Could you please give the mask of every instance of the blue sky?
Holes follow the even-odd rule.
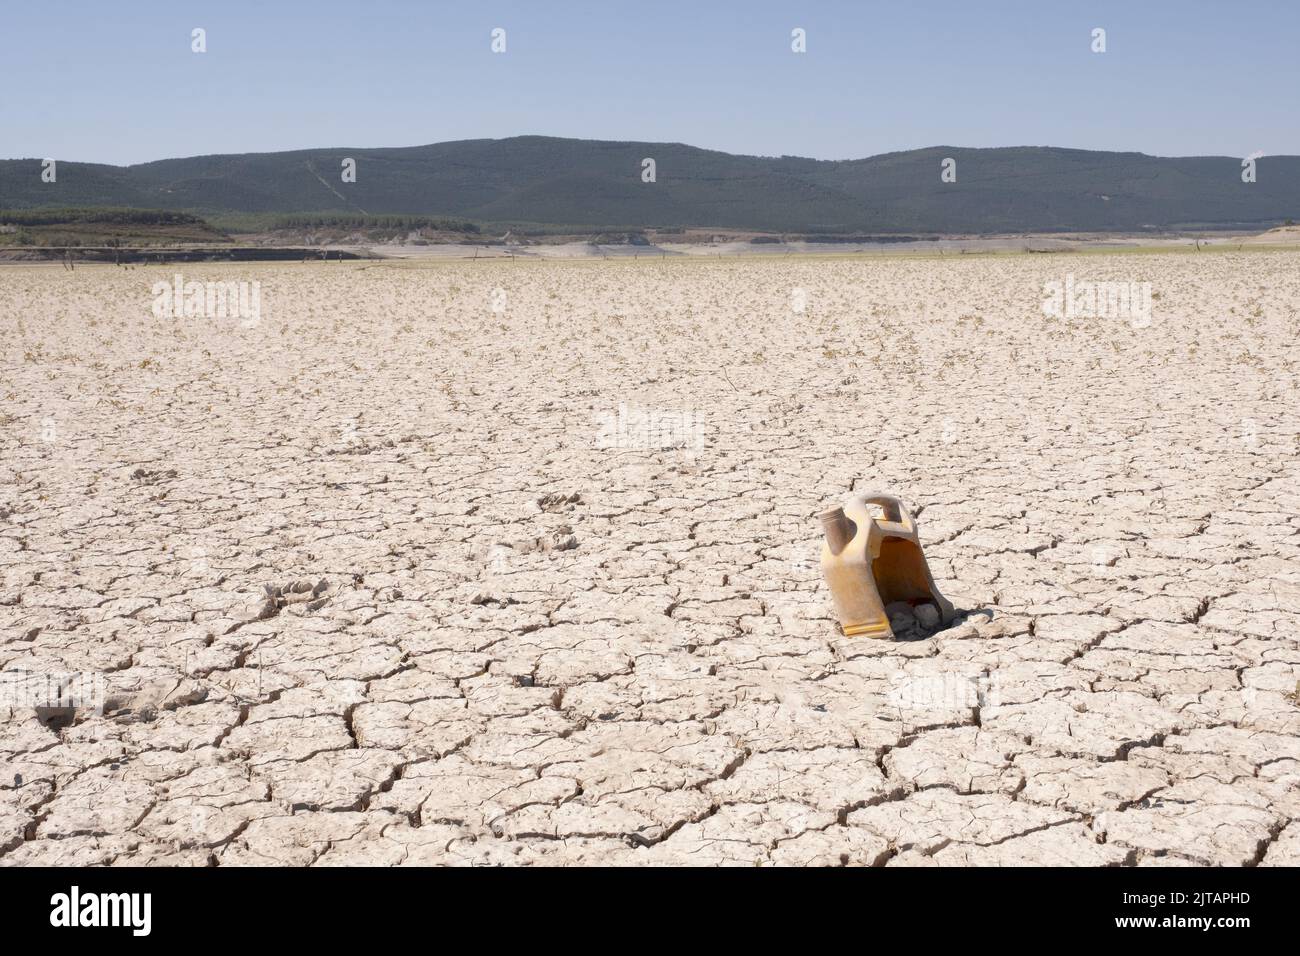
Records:
[[[1150,0],[1087,3],[1052,0],[878,2],[698,0],[481,2],[288,0],[8,2],[0,15],[0,57],[7,81],[0,97],[0,156],[129,163],[176,156],[316,147],[376,147],[525,134],[679,142],[734,152],[846,159],[923,146],[1049,145],[1181,155],[1300,154],[1300,2],[1277,0],[1250,3]],[[807,54],[790,52],[790,30],[807,30]],[[207,53],[189,51],[193,27],[207,29]],[[492,28],[506,28],[507,53],[490,52]],[[1090,51],[1092,28],[1107,29],[1107,53]]]

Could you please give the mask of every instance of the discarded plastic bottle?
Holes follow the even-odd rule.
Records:
[[[947,624],[956,617],[953,605],[941,595],[930,573],[913,519],[898,497],[883,494],[861,494],[848,499],[843,506],[830,509],[820,515],[825,538],[821,564],[844,635],[892,639],[895,635],[885,607],[900,601],[915,609],[930,603],[937,608],[938,623]]]

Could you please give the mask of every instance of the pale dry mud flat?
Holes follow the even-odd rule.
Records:
[[[596,262],[480,262],[183,266],[186,280],[260,281],[262,321],[154,318],[151,286],[177,269],[32,266],[0,268],[0,668],[11,673],[103,675],[103,707],[37,713],[14,697],[0,717],[0,864],[975,864],[1268,865],[1300,862],[1300,469],[1296,466],[1300,254],[1260,252],[1150,255]],[[891,489],[914,508],[937,583],[965,614],[956,627],[906,643],[839,639],[817,565],[817,512],[853,490]],[[1043,315],[1044,283],[1085,279],[1152,283],[1152,323]]]

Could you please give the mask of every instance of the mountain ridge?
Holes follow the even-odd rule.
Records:
[[[200,214],[356,212],[457,217],[480,222],[651,228],[716,228],[776,232],[983,233],[1257,227],[1300,218],[1300,156],[1260,157],[1256,183],[1241,182],[1242,160],[1227,156],[1160,157],[1138,152],[1093,151],[1067,147],[927,147],[847,160],[734,154],[681,144],[529,136],[500,139],[470,139],[403,147],[344,147],[181,157],[125,166],[59,161],[56,183],[41,182],[41,159],[0,160],[0,209],[109,206],[193,211]],[[344,157],[357,160],[357,182],[344,184],[340,175]],[[956,160],[956,182],[941,182],[941,160]],[[656,182],[642,182],[642,159],[655,159]]]

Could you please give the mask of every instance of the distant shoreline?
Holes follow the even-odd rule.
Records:
[[[421,244],[383,243],[336,244],[316,246],[226,244],[122,246],[42,246],[0,247],[0,264],[56,262],[150,265],[180,263],[281,262],[513,260],[541,261],[775,258],[932,257],[936,258],[984,255],[1300,250],[1300,227],[1248,234],[1203,236],[1145,236],[1097,234],[1064,237],[1035,235],[946,237],[875,242],[753,242],[737,240],[711,243],[664,243],[644,245],[579,242],[551,242],[539,244],[434,242]]]

